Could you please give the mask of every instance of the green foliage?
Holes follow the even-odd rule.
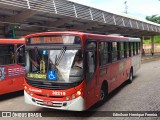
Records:
[[[160,43],[160,36],[155,36],[154,39],[154,43]],[[147,38],[148,39],[144,39],[143,42],[145,44],[151,44],[151,39]]]
[[[151,15],[153,16],[146,16],[146,19],[153,22],[160,24],[160,16],[156,15]]]
[[[155,36],[155,43],[160,43],[160,36]]]
[[[147,40],[143,40],[143,44],[151,44],[151,40],[149,39]]]

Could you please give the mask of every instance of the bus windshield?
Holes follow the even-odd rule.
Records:
[[[79,50],[71,49],[67,50],[67,47],[63,47],[60,49],[55,49],[57,50],[51,49],[52,50],[39,49],[36,47],[33,49],[31,49],[27,50],[26,55],[26,64],[27,78],[45,80],[54,82],[65,83],[69,83],[78,82],[82,80],[83,78],[83,59],[82,52],[79,48]]]

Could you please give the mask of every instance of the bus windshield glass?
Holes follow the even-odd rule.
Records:
[[[67,50],[67,47],[63,47],[59,49],[53,50],[55,49],[47,50],[43,49],[39,49],[38,47],[33,48],[35,49],[31,49],[27,50],[26,55],[26,64],[27,78],[40,80],[44,80],[56,82],[61,83],[69,83],[78,82],[82,80],[83,78],[83,58],[82,51],[79,49],[71,49]]]

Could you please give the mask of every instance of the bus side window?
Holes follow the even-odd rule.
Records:
[[[135,42],[131,43],[133,44],[133,55],[136,55],[136,43]]]
[[[132,42],[129,42],[129,57],[132,57],[133,55],[133,46]]]
[[[10,45],[6,44],[8,45],[0,45],[0,65],[3,65],[14,64],[15,60],[14,51],[14,45]]]
[[[108,53],[109,49],[108,42],[100,42],[99,45],[99,49],[100,53],[99,51],[100,57],[100,65],[105,65],[109,63],[109,54],[108,56],[109,52]]]
[[[25,64],[25,50],[24,46],[20,47],[21,45],[18,45],[20,46],[16,46],[18,47],[16,48],[21,47],[18,49],[17,54],[17,63],[23,65]]]
[[[136,42],[136,53],[137,55],[140,54],[140,48],[139,50],[140,46],[139,48],[139,42]]]
[[[86,49],[86,56],[87,68],[87,72],[86,76],[87,84],[91,79],[92,81],[92,76],[93,76],[96,70],[96,42],[89,42]]]
[[[112,42],[112,62],[114,62],[118,60],[118,43],[116,42]]]

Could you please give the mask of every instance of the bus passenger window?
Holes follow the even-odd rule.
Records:
[[[139,42],[136,42],[136,54],[138,55],[140,51],[140,49],[139,44],[140,46]]]
[[[125,51],[124,47],[125,48],[123,41],[121,44],[120,42],[120,53],[121,57],[120,55],[121,59],[123,59],[125,55],[124,49]]]
[[[133,55],[136,55],[136,43],[134,42],[132,43],[133,47]]]
[[[127,58],[127,43],[126,42],[122,43],[124,44],[124,57]]]
[[[121,58],[121,43],[119,42],[117,42],[117,53],[118,55],[117,56],[119,61]]]
[[[128,42],[124,43],[126,44],[126,50],[125,48],[126,52],[126,57],[129,57],[130,56],[130,52],[128,51],[130,51],[129,47],[129,43]]]
[[[101,42],[99,43],[100,57],[100,65],[105,65],[109,62],[109,58],[108,53],[109,55],[108,51],[109,47],[108,48],[108,43],[106,42]]]
[[[141,43],[139,41],[138,43],[138,54],[140,54],[141,47]]]
[[[15,62],[14,46],[15,45],[0,45],[0,65],[14,64]]]
[[[117,46],[117,42],[112,42],[112,59],[113,63],[115,60],[116,62],[118,58],[118,54],[116,53],[118,53],[117,49],[118,51]]]
[[[129,43],[129,56],[132,57],[133,55],[133,45],[130,41]]]
[[[25,60],[24,59],[25,59],[25,49],[24,49],[24,46],[21,47],[21,46],[17,46],[18,49],[18,51],[17,51],[17,63],[19,63],[19,64],[24,64],[25,63]],[[20,48],[19,48],[20,47]]]

